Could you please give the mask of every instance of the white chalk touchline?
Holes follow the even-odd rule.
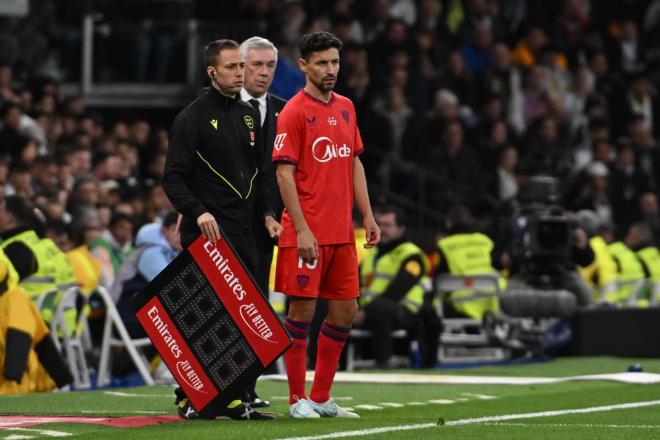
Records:
[[[496,422],[494,423],[485,423],[482,425],[489,426],[523,427],[527,428],[532,427],[566,428],[612,428],[629,429],[633,428],[640,429],[660,429],[660,425],[627,425],[605,424],[573,424],[561,423],[549,424],[521,423],[502,423]]]
[[[472,397],[481,400],[488,400],[497,399],[497,397],[495,396],[481,394],[473,393],[461,393],[461,395],[469,397]]]
[[[172,398],[174,394],[149,394],[129,393],[113,391],[104,391],[103,393],[107,395],[115,396],[120,397],[153,397],[164,398],[162,397]]]
[[[338,401],[349,401],[353,400],[353,396],[332,396],[333,400]],[[281,400],[289,400],[289,396],[272,396],[271,399],[276,401]]]
[[[481,385],[485,384],[496,385],[522,385],[549,384],[570,381],[615,381],[623,383],[650,384],[660,383],[660,374],[641,372],[628,372],[609,374],[602,374],[579,376],[557,377],[508,377],[440,375],[363,373],[339,372],[335,376],[334,383],[353,383],[416,384],[460,384]],[[287,380],[286,374],[262,375],[263,380]],[[314,371],[307,371],[306,381],[312,381],[314,377]]]
[[[115,410],[117,411],[109,410],[98,410],[94,411],[90,410],[82,410],[81,413],[91,413],[96,414],[100,413],[109,414],[116,414],[114,413],[121,414],[152,414],[167,415],[170,414],[162,411],[123,411]]]
[[[30,428],[9,428],[8,431],[16,431],[30,433],[34,433],[42,435],[49,437],[66,437],[74,435],[71,433],[61,431],[49,430]],[[35,438],[30,436],[28,437],[22,437],[25,438]],[[20,436],[14,436],[15,439]],[[8,439],[12,436],[4,438]]]
[[[660,400],[654,400],[656,401],[638,402],[592,407],[573,409],[537,412],[533,413],[515,414],[465,419],[450,421],[446,422],[446,425],[452,426],[476,423],[501,421],[506,420],[511,420],[541,417],[547,417],[570,414],[578,414],[609,411],[622,409],[626,409],[660,405]]]
[[[355,408],[363,409],[368,410],[378,410],[382,409],[382,407],[377,405],[365,404],[359,404],[361,405],[356,405]]]
[[[339,432],[328,434],[314,436],[300,437],[293,437],[281,439],[279,440],[316,440],[332,438],[337,438],[357,436],[363,436],[376,434],[395,431],[403,431],[421,429],[436,427],[437,423],[425,423],[427,424],[404,425],[376,428],[361,430]]]
[[[655,401],[635,402],[602,406],[582,408],[517,414],[453,420],[448,421],[443,424],[446,426],[454,426],[483,423],[530,418],[548,417],[569,414],[578,414],[637,408],[660,405],[660,399]],[[377,428],[338,432],[327,434],[313,436],[284,438],[279,440],[316,440],[347,437],[372,435],[386,432],[425,429],[438,426],[438,423],[425,423],[421,424],[390,426]]]

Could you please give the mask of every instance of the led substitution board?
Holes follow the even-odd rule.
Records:
[[[273,309],[260,293],[259,289],[229,243],[222,237],[215,245],[201,236],[186,249],[141,292],[133,299],[136,316],[179,385],[190,399],[198,412],[210,406],[222,408],[238,396],[245,385],[257,377],[289,347],[291,339]]]

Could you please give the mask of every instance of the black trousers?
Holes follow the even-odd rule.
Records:
[[[415,314],[398,302],[388,298],[376,298],[365,307],[365,326],[373,335],[372,351],[377,363],[386,363],[394,353],[394,344],[390,335],[393,330],[404,329],[408,332],[408,341],[417,340],[419,344],[423,367],[433,367],[437,362],[437,350],[441,327],[440,320],[432,308],[422,307],[419,313]]]
[[[225,238],[232,246],[236,255],[241,259],[247,271],[254,277],[257,269],[257,251],[254,237],[251,230],[240,233],[224,233]],[[185,249],[196,240],[199,235],[199,231],[191,231],[181,229],[181,245]],[[252,400],[250,397],[254,394],[254,390],[256,385],[256,378],[255,381],[247,384],[244,390],[236,399],[244,400]],[[203,415],[207,416],[212,415],[213,410],[210,406],[205,409]],[[178,388],[181,394],[184,392]]]

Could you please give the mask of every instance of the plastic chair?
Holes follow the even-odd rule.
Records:
[[[445,297],[455,290],[467,290],[479,293],[500,295],[499,278],[498,273],[469,276],[461,276],[449,274],[443,274],[438,277],[435,285],[439,298],[437,311],[442,320],[443,328],[440,338],[439,360],[460,362],[465,361],[485,361],[502,360],[509,356],[509,352],[499,347],[493,347],[481,321],[470,318],[445,318],[444,305]]]
[[[653,285],[646,279],[636,279],[638,280],[618,281],[617,284],[617,290],[630,289],[630,296],[620,305],[628,307],[639,307],[638,301],[642,300],[647,289],[652,289],[653,289]],[[650,293],[651,297],[649,302],[653,301],[654,292],[651,290]]]
[[[84,337],[83,335],[87,328],[85,315],[83,311],[78,312],[79,298],[86,299],[81,295],[78,287],[70,287],[63,291],[56,300],[57,301],[50,326],[50,333],[57,347],[64,350],[69,368],[73,376],[74,380],[73,386],[77,389],[87,389],[91,388],[91,383],[88,366],[85,356]],[[76,319],[74,324],[74,328],[69,328],[69,322],[67,322],[67,314],[72,311],[76,314]]]
[[[128,352],[130,357],[144,381],[148,385],[154,385],[154,379],[149,370],[149,361],[141,351],[142,348],[151,346],[151,342],[149,338],[131,338],[108,291],[103,286],[98,286],[97,291],[105,306],[106,310],[101,347],[100,358],[97,375],[97,387],[101,387],[107,385],[110,381],[112,349],[118,347],[124,347]],[[113,328],[116,330],[119,336],[118,338],[113,335]]]
[[[360,358],[356,355],[355,342],[360,339],[368,339],[373,336],[370,330],[363,329],[351,329],[349,335],[346,345],[346,371],[353,371],[358,368],[373,368],[376,364],[375,359],[364,359]],[[408,336],[406,330],[402,329],[391,331],[390,335],[392,339],[404,339]]]

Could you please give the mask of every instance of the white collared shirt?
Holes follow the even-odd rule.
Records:
[[[251,95],[243,88],[240,92],[241,98],[244,102],[250,103],[249,101],[253,99],[257,100],[259,104],[259,108],[261,119],[261,126],[263,126],[266,117],[267,109],[267,105],[266,94],[265,94],[258,98],[256,98]]]

